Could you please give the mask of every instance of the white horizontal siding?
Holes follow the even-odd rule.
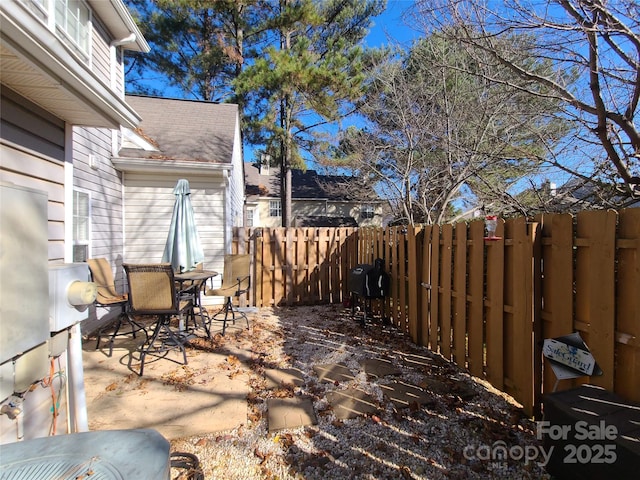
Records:
[[[194,209],[195,219],[205,256],[204,268],[222,271],[224,247],[224,189],[220,177],[208,176],[191,177],[187,176],[179,177],[171,175],[128,173],[125,177],[125,235],[126,249],[124,257],[125,261],[130,263],[161,262],[170,225],[175,199],[173,191],[179,178],[186,178],[190,183],[192,205]]]

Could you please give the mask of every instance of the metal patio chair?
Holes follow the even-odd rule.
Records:
[[[129,311],[131,315],[156,317],[150,337],[139,347],[141,364],[139,376],[143,375],[145,361],[148,354],[160,358],[165,358],[171,350],[181,351],[183,358],[182,364],[187,364],[187,359],[185,345],[187,338],[182,332],[174,330],[170,325],[171,317],[193,314],[193,303],[191,299],[181,298],[176,288],[173,270],[170,263],[152,264],[125,264],[122,265],[126,273],[129,287]]]
[[[114,341],[117,336],[124,336],[131,335],[136,339],[136,333],[142,330],[146,334],[144,326],[131,318],[127,313],[128,301],[128,293],[118,293],[115,286],[115,281],[112,269],[110,264],[106,258],[93,258],[86,260],[93,280],[98,285],[98,291],[95,303],[96,307],[102,307],[107,308],[112,307],[119,308],[120,312],[113,322],[110,322],[98,330],[97,337],[96,350],[100,349],[100,343],[103,336],[109,336],[109,352],[108,356],[112,356],[113,347]],[[121,330],[124,324],[128,324],[130,328],[125,330]]]
[[[227,254],[224,258],[224,266],[222,284],[220,288],[206,290],[205,294],[208,296],[222,296],[226,298],[223,307],[211,317],[213,321],[223,321],[222,335],[224,336],[226,328],[227,322],[232,321],[234,325],[236,318],[244,318],[249,329],[249,323],[247,315],[233,306],[233,298],[239,298],[243,294],[249,291],[250,285],[250,264],[251,256],[248,254]]]

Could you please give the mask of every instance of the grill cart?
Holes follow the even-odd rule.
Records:
[[[363,314],[361,322],[362,326],[366,326],[367,316],[371,314],[371,299],[383,299],[388,295],[390,282],[389,275],[385,272],[383,259],[377,258],[373,265],[367,264],[358,265],[350,271],[348,287],[351,294],[351,302],[352,316],[355,316],[357,311],[362,311]]]

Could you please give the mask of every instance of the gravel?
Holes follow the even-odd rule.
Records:
[[[193,454],[198,458],[203,478],[210,479],[431,479],[549,479],[541,465],[544,461],[542,446],[536,438],[534,422],[524,416],[520,407],[513,399],[425,348],[415,346],[407,336],[377,320],[364,328],[350,316],[350,309],[331,305],[327,306],[259,309],[253,317],[251,331],[244,330],[215,340],[215,348],[251,350],[251,359],[237,363],[250,374],[249,412],[246,423],[232,430],[172,441],[172,451]],[[289,398],[297,396],[312,398],[318,424],[269,433],[267,419],[267,398]],[[362,389],[375,400],[377,409],[374,413],[344,420],[337,418],[326,398],[328,393],[352,387]],[[396,407],[383,393],[382,386],[392,381],[399,381],[421,387],[429,398],[421,404],[413,403],[405,408]],[[287,385],[274,389],[267,388],[264,370],[296,368],[304,372],[304,386]],[[313,365],[342,362],[348,366],[356,379],[348,382],[320,382],[314,372]],[[371,377],[362,372],[360,361],[373,358],[389,361],[401,372],[398,376]],[[199,478],[183,469],[172,469],[173,478]]]

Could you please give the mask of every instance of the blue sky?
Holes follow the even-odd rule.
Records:
[[[379,47],[389,44],[389,38],[407,47],[418,34],[415,30],[405,24],[402,19],[402,13],[413,4],[413,0],[388,0],[385,12],[381,15],[375,18],[374,25],[366,39],[368,46],[373,47]]]

